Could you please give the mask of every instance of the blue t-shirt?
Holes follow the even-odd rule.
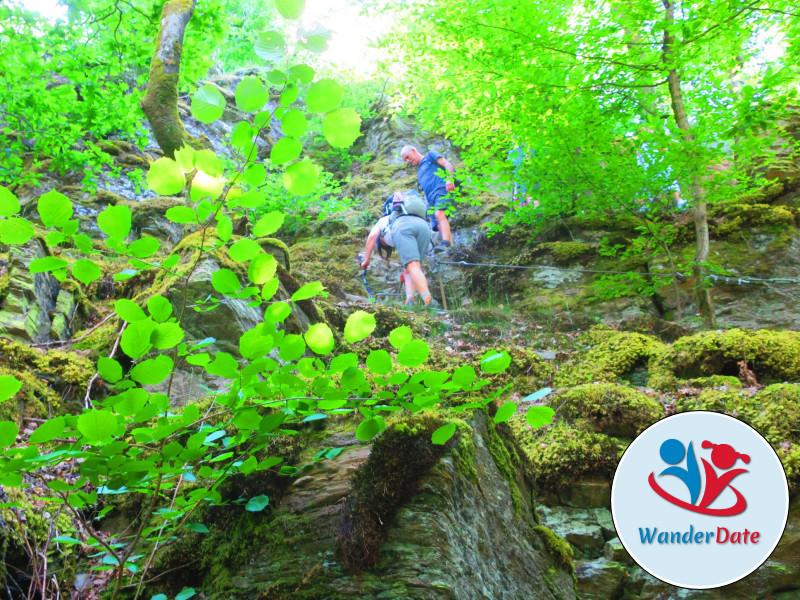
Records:
[[[431,150],[424,155],[418,167],[418,184],[424,192],[429,205],[432,206],[436,199],[446,194],[446,183],[442,176],[447,176],[448,172],[437,163],[438,159],[444,156]]]

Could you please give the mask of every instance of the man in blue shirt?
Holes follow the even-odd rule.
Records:
[[[434,151],[428,151],[423,157],[414,146],[404,146],[401,151],[401,156],[406,163],[418,168],[418,184],[425,194],[428,206],[434,208],[432,223],[433,231],[440,231],[444,241],[433,250],[436,253],[445,251],[452,246],[452,234],[445,210],[453,205],[453,201],[447,194],[455,190],[454,175],[454,167],[444,156]],[[443,174],[447,179],[443,179]]]

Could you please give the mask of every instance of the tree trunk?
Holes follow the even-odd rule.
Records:
[[[706,196],[696,168],[691,179],[691,193],[693,201],[696,238],[696,251],[692,270],[694,278],[694,291],[699,312],[707,327],[714,327],[716,323],[715,313],[709,289],[705,286],[705,271],[703,265],[708,259],[709,249],[709,234],[708,230]],[[668,85],[673,115],[678,126],[684,133],[684,140],[690,143],[695,139],[691,132],[681,91],[679,74],[672,60],[675,42],[671,29],[674,24],[674,6],[671,0],[661,0],[667,12],[664,32],[662,58],[668,69]]]
[[[185,29],[193,14],[196,0],[167,0],[162,9],[158,38],[149,73],[147,92],[141,104],[157,142],[166,156],[174,158],[174,152],[192,139],[183,126],[177,108],[179,75],[183,41]]]

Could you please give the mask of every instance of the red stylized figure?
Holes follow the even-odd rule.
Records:
[[[705,459],[701,459],[704,467],[706,484],[704,494],[699,506],[704,508],[711,504],[736,476],[749,471],[745,469],[736,469],[726,472],[719,476],[714,469]],[[714,444],[707,440],[702,442],[701,447],[705,449],[712,448],[711,458],[713,465],[720,469],[730,469],[739,458],[747,465],[750,461],[749,455],[736,452],[733,447],[727,444]],[[743,502],[742,511],[746,505],[746,502],[741,494],[731,486],[731,490],[736,494],[737,498],[736,508]]]

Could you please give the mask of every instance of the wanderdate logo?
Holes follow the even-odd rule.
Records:
[[[719,413],[697,411],[674,415],[652,425],[631,443],[618,465],[612,488],[612,513],[620,540],[633,559],[646,571],[668,583],[686,588],[705,589],[727,585],[749,574],[767,559],[779,542],[785,526],[788,513],[788,488],[784,471],[778,457],[763,437],[741,421]]]
[[[671,438],[661,443],[660,454],[665,463],[672,465],[661,472],[660,477],[667,475],[677,477],[687,488],[690,498],[688,503],[672,495],[663,489],[656,481],[655,473],[650,473],[648,480],[650,487],[660,496],[669,502],[684,509],[706,515],[730,516],[742,513],[747,505],[746,498],[730,484],[734,478],[749,471],[742,468],[730,469],[739,460],[749,464],[750,460],[749,455],[737,452],[730,444],[715,444],[705,439],[700,446],[704,449],[712,449],[710,455],[711,463],[702,457],[703,475],[699,469],[692,442],[688,443],[688,452],[681,441]],[[725,489],[729,489],[735,494],[736,502],[729,507],[709,508]],[[686,466],[678,466],[685,458]],[[705,491],[700,498],[701,487]]]

